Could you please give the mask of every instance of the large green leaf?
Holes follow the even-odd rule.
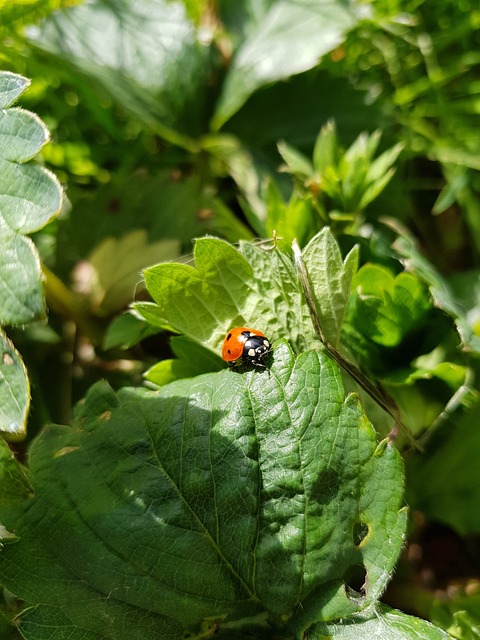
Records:
[[[29,457],[35,497],[0,509],[1,523],[19,539],[13,544],[6,535],[0,559],[0,581],[27,604],[18,622],[25,639],[135,639],[180,638],[203,625],[231,632],[241,628],[268,636],[276,625],[276,637],[288,637],[321,621],[340,621],[374,604],[386,585],[402,544],[406,518],[402,503],[402,463],[397,450],[386,441],[377,446],[375,434],[355,395],[345,396],[339,372],[330,358],[312,350],[295,359],[285,342],[275,351],[271,371],[243,373],[223,371],[173,383],[156,392],[127,389],[115,394],[103,384],[94,387],[78,410],[72,427],[51,426],[35,442]],[[362,566],[366,579],[361,594],[344,587],[352,568]]]
[[[213,125],[217,130],[244,104],[251,94],[261,87],[303,72],[316,66],[322,56],[329,52],[341,43],[346,33],[355,23],[355,17],[341,0],[305,0],[300,3],[294,0],[278,0],[272,3],[267,11],[262,10],[258,12],[255,28],[250,27],[246,38],[237,50],[213,119]]]
[[[179,2],[139,0],[133,3],[126,0],[117,0],[111,4],[96,0],[52,14],[38,31],[31,31],[32,42],[52,54],[60,65],[66,62],[101,85],[119,104],[135,113],[145,123],[152,125],[163,136],[179,145],[189,147],[192,143],[183,133],[199,134],[203,129],[201,125],[207,75],[210,69],[208,48],[199,42],[194,26],[187,17],[183,5]]]

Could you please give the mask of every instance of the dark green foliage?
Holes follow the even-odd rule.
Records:
[[[347,3],[342,0],[163,0],[68,2],[62,0],[4,1],[0,34],[0,120],[0,430],[6,435],[0,450],[0,566],[0,637],[17,640],[169,638],[360,638],[469,640],[478,636],[478,561],[480,496],[477,488],[480,326],[480,264],[478,93],[479,10],[473,0],[447,0],[434,8],[425,0]],[[274,342],[268,369],[229,371],[219,356],[223,337],[233,326],[253,326]],[[437,553],[443,530],[459,544]],[[407,530],[403,483],[411,515]]]

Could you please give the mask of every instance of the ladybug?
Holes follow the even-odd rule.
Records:
[[[269,341],[263,333],[255,329],[244,327],[238,327],[230,330],[225,337],[222,348],[222,358],[232,366],[236,365],[240,360],[242,364],[251,364],[257,367],[266,367],[263,361],[271,351],[271,346]]]

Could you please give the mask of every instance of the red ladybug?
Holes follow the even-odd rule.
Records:
[[[251,364],[257,367],[266,367],[263,361],[271,351],[271,346],[269,341],[263,333],[255,329],[244,327],[238,327],[230,330],[226,336],[222,346],[222,358],[232,367],[240,361],[243,364]]]

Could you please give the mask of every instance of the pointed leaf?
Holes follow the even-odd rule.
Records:
[[[340,152],[337,138],[335,121],[330,120],[322,128],[316,139],[313,154],[313,164],[317,172],[321,175],[329,167],[337,166]]]
[[[287,265],[288,260],[279,251],[266,251],[245,243],[241,252],[225,242],[211,238],[202,238],[195,242],[194,256],[196,268],[183,264],[160,264],[145,271],[146,285],[156,304],[140,303],[135,305],[135,309],[156,326],[170,325],[173,329],[190,337],[218,353],[221,344],[228,330],[235,326],[254,326],[273,339],[283,336],[287,327],[295,341],[295,347],[306,345],[301,334],[311,335],[311,331],[305,330],[301,300],[293,269]]]
[[[335,347],[338,343],[344,317],[351,291],[352,280],[357,270],[358,258],[358,248],[354,247],[343,261],[339,247],[329,228],[325,227],[321,232],[314,237],[304,250],[304,260],[309,276],[313,292],[315,304],[325,338]]]
[[[278,142],[278,150],[287,165],[287,170],[291,173],[301,178],[305,178],[313,176],[314,172],[313,166],[309,159],[296,149],[284,141]]]

